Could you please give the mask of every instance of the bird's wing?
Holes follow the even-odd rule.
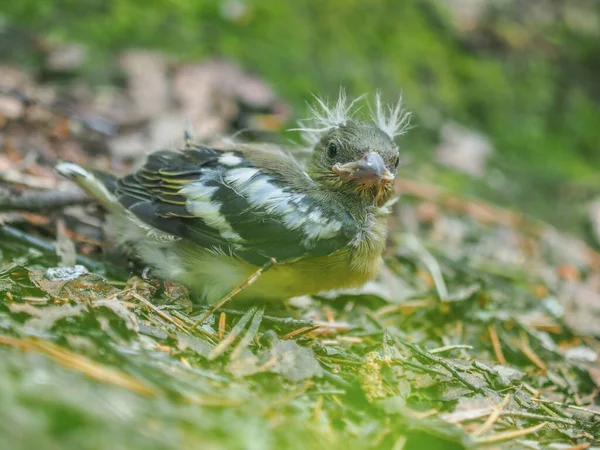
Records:
[[[149,155],[147,162],[139,171],[118,180],[114,192],[124,206],[145,223],[159,230],[194,242],[208,248],[237,255],[252,264],[260,264],[273,257],[282,262],[308,256],[327,255],[347,245],[359,231],[354,220],[342,205],[319,201],[310,193],[313,183],[292,158],[275,152],[263,156],[269,163],[256,168],[256,152],[251,156],[241,151],[223,151],[195,145],[180,152],[160,151]]]

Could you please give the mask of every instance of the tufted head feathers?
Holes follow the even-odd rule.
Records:
[[[323,133],[337,127],[345,126],[361,108],[360,104],[365,98],[365,94],[351,101],[348,100],[344,89],[340,89],[337,101],[332,105],[320,98],[315,97],[316,103],[310,107],[311,118],[299,122],[299,127],[293,130],[301,131],[305,141],[312,145],[316,144],[320,139]],[[375,110],[369,105],[371,122],[392,140],[409,130],[411,113],[402,108],[402,98],[400,97],[395,105],[383,105],[380,94],[376,92],[375,99]]]
[[[363,96],[349,102],[342,89],[337,102],[331,106],[319,98],[315,106],[311,108],[312,115],[311,126],[304,124],[299,128],[305,140],[314,148],[307,169],[310,176],[325,188],[355,198],[361,202],[381,206],[393,195],[393,183],[399,162],[399,150],[393,139],[406,131],[409,124],[410,114],[403,110],[400,101],[394,106],[383,107],[379,94],[376,95],[375,110],[371,112],[369,120],[358,120],[353,117],[358,110],[357,104]]]

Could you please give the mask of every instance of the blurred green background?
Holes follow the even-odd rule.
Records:
[[[15,25],[56,41],[84,43],[91,54],[81,75],[99,84],[115,81],[115,53],[128,48],[160,49],[177,58],[196,60],[216,55],[232,59],[270,82],[278,93],[294,107],[295,117],[304,117],[311,93],[334,96],[341,84],[353,95],[379,90],[391,101],[402,92],[406,107],[413,112],[413,128],[401,141],[407,156],[404,170],[413,176],[466,193],[485,198],[543,218],[559,226],[584,236],[586,232],[586,204],[600,193],[600,2],[592,0],[569,2],[546,0],[360,0],[247,1],[147,0],[20,0],[4,2],[1,8],[5,30]],[[488,137],[493,150],[483,176],[475,177],[445,169],[434,161],[443,125],[453,122]],[[37,64],[29,55],[11,51],[11,56],[26,64]]]

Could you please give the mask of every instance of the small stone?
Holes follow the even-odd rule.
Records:
[[[83,275],[88,273],[88,269],[81,265],[74,265],[76,266],[64,267],[56,267],[47,269],[44,274],[44,278],[51,281],[68,281],[73,280]]]

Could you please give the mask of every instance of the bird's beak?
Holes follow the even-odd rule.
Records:
[[[350,162],[342,165],[338,163],[333,166],[332,170],[347,180],[355,180],[359,183],[365,185],[374,185],[382,182],[386,183],[391,182],[395,179],[394,175],[386,168],[383,160],[379,154],[375,152],[368,152],[359,160]]]

